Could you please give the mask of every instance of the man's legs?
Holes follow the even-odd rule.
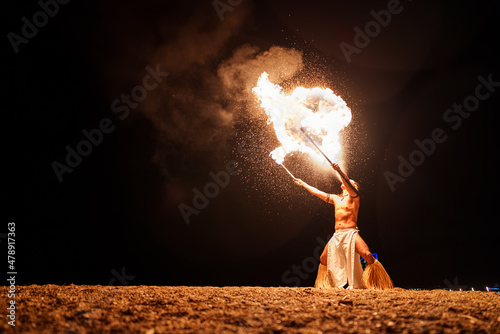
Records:
[[[375,259],[369,250],[367,245],[359,235],[357,235],[355,240],[355,244],[356,252],[362,256],[366,260],[368,264],[363,272],[362,277],[363,285],[368,289],[378,290],[391,289],[395,287],[391,279],[380,262]]]
[[[368,247],[368,246],[360,236],[359,234],[356,235],[355,244],[355,249],[358,254],[365,259],[368,264],[373,264],[375,261],[375,259],[371,253]]]
[[[328,242],[325,246],[323,251],[320,257],[320,262],[321,264],[326,266],[327,264],[328,248]]]
[[[318,272],[317,277],[315,283],[315,288],[330,288],[332,287],[329,281],[328,276],[327,265],[328,243],[325,246],[323,251],[320,257],[320,264],[318,268]]]

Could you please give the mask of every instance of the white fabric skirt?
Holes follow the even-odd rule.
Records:
[[[332,286],[343,288],[347,282],[349,284],[347,289],[360,288],[364,288],[362,277],[363,271],[360,260],[360,255],[355,252],[355,240],[356,236],[359,232],[359,228],[346,228],[344,229],[337,229],[328,244],[328,251],[327,264],[328,276]]]

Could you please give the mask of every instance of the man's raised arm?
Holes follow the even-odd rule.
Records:
[[[332,166],[339,174],[341,177],[341,181],[349,194],[352,198],[355,198],[359,196],[359,192],[357,190],[353,185],[347,175],[343,172],[338,164],[334,163],[333,162]]]
[[[331,195],[319,190],[316,188],[309,185],[300,179],[294,179],[294,182],[298,185],[303,187],[307,190],[312,194],[316,196],[326,202],[329,203],[333,204],[332,195]]]

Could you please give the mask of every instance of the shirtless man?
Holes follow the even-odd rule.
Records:
[[[299,179],[294,180],[296,184],[303,187],[311,193],[327,203],[335,205],[335,234],[325,247],[320,258],[321,263],[318,274],[328,266],[328,271],[332,271],[334,285],[344,285],[346,280],[350,280],[349,284],[349,288],[362,287],[358,281],[360,273],[361,263],[349,263],[349,258],[354,258],[349,252],[349,244],[352,245],[352,237],[354,237],[354,244],[355,252],[364,258],[368,264],[374,263],[375,259],[363,239],[359,236],[357,226],[357,220],[360,202],[359,196],[357,192],[359,186],[354,180],[346,181],[347,177],[341,170],[338,164],[332,164],[333,168],[340,174],[342,183],[341,187],[343,192],[340,195],[328,194],[311,186]],[[335,251],[335,258],[329,257],[328,253],[329,249]],[[350,236],[340,236],[346,232],[350,233]],[[335,265],[341,269],[331,267]]]

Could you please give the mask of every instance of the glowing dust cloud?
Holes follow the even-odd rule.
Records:
[[[334,94],[331,89],[318,87],[312,88],[296,87],[294,91],[288,94],[283,93],[281,87],[270,82],[265,71],[259,78],[257,84],[252,90],[258,97],[268,117],[268,123],[273,125],[277,138],[282,145],[271,152],[271,156],[278,164],[282,164],[286,156],[292,152],[301,152],[307,154],[316,162],[326,167],[330,165],[325,158],[314,148],[306,137],[300,132],[302,126],[328,157],[333,162],[341,164],[341,157],[342,149],[340,141],[340,131],[350,123],[352,117],[351,112],[342,98]]]

